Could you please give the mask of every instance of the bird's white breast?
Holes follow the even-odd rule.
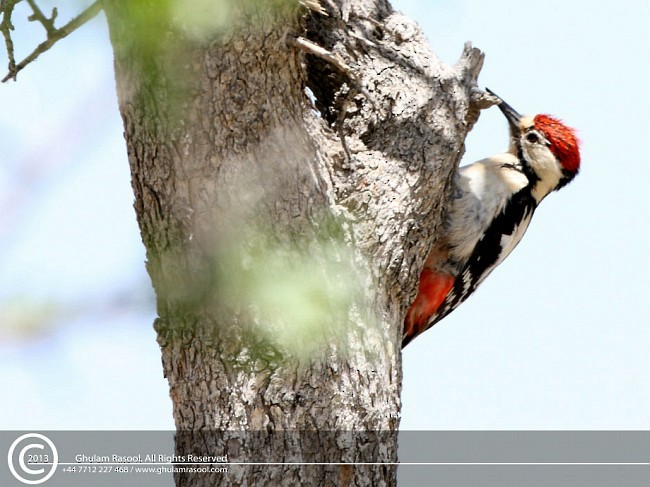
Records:
[[[519,160],[512,154],[507,153],[481,160],[459,169],[455,183],[455,191],[450,208],[448,234],[451,247],[451,257],[461,264],[469,258],[478,241],[495,218],[503,209],[510,197],[528,184],[526,176],[517,168]],[[504,243],[509,249],[506,256],[521,238],[527,227],[527,223],[522,222],[511,236],[503,236],[510,240]]]

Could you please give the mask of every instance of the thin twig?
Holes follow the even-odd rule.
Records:
[[[353,78],[353,74],[352,70],[339,55],[334,53],[303,37],[290,37],[286,40],[289,44],[317,57],[318,57],[332,64],[349,77]]]
[[[343,103],[337,118],[337,127],[339,136],[348,161],[351,161],[351,153],[346,141],[343,126],[348,106],[352,99],[360,92],[365,97],[376,110],[377,106],[369,92],[365,89],[352,68],[349,67],[338,53],[334,53],[303,37],[287,37],[286,41],[288,45],[298,48],[307,53],[316,56],[333,65],[349,78],[350,82],[350,90]]]
[[[327,16],[328,14],[320,4],[319,0],[299,0],[299,3],[308,9],[318,13],[322,15]]]
[[[9,72],[2,80],[3,83],[11,79],[15,80],[18,73],[29,64],[35,60],[38,56],[48,50],[57,42],[70,34],[97,15],[102,9],[100,0],[97,0],[80,14],[62,27],[54,30],[50,33],[45,41],[37,46],[34,51],[19,63],[12,66],[10,61]]]
[[[289,45],[296,47],[306,52],[322,59],[332,64],[348,77],[356,89],[368,99],[372,106],[376,108],[376,104],[369,92],[365,89],[355,73],[345,62],[340,55],[328,50],[309,40],[302,37],[288,37],[286,41]]]
[[[345,98],[341,106],[337,119],[337,130],[340,140],[345,153],[348,164],[352,163],[352,155],[348,145],[346,139],[344,128],[344,124],[350,99],[357,95],[354,88],[353,87]]]
[[[28,20],[32,21],[36,21],[42,24],[47,33],[48,38],[49,37],[56,34],[56,30],[54,23],[58,14],[56,7],[53,9],[51,18],[47,18],[39,7],[34,0],[26,0],[32,9],[33,14],[28,17]]]
[[[11,21],[11,18],[15,4],[22,0],[8,0],[4,2],[0,0],[0,11],[4,17],[0,25],[0,30],[2,33],[5,40],[6,47],[8,58],[8,67],[11,72],[15,68],[14,46],[10,31],[14,30],[14,27]]]

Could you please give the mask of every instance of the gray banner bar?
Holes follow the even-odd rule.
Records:
[[[398,469],[398,487],[419,487],[423,486],[442,487],[648,487],[650,483],[650,468],[637,466],[556,466],[531,466],[527,465],[507,466],[482,465],[444,466],[407,466],[401,465]]]
[[[488,463],[551,463],[555,462],[570,463],[650,463],[650,432],[646,431],[442,431],[430,432],[404,431],[399,433],[399,457],[401,462]]]
[[[251,462],[283,461],[283,447],[298,439],[312,447],[300,461],[310,464],[318,460],[321,446],[342,438],[356,441],[339,443],[365,446],[393,440],[394,432],[284,432],[280,433],[208,432],[192,433],[124,431],[75,432],[71,431],[28,432],[0,431],[0,486],[19,486],[38,481],[47,486],[141,486],[172,487],[175,469],[185,477],[208,472],[215,480],[248,468]],[[398,433],[399,451],[398,486],[438,485],[446,487],[485,486],[618,486],[633,487],[650,485],[650,431],[453,431],[423,432],[406,431]],[[236,441],[259,442],[265,459],[243,457]],[[188,447],[188,451],[175,451],[175,435],[181,445],[212,445],[206,449]],[[379,460],[367,455],[354,457],[373,463]]]

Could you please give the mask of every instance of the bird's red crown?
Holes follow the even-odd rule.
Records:
[[[573,173],[578,173],[580,166],[580,152],[579,150],[580,142],[577,137],[574,129],[564,124],[561,120],[545,114],[539,114],[534,117],[534,122],[535,128],[544,134],[550,143],[550,149],[554,154],[565,169]]]

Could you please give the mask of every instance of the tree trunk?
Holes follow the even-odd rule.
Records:
[[[395,485],[400,401],[402,320],[417,287],[417,278],[443,213],[449,180],[463,153],[463,141],[486,101],[475,89],[482,53],[467,46],[455,67],[446,67],[431,52],[418,26],[381,0],[332,0],[306,3],[311,10],[292,1],[273,2],[104,0],[115,56],[116,83],[132,175],[136,212],[147,254],[147,268],[157,295],[156,330],[175,411],[177,454],[227,455],[230,462],[288,462],[275,466],[231,465],[228,474],[177,474],[177,485]],[[350,465],[361,462],[389,465]],[[336,465],[303,465],[316,462]]]

